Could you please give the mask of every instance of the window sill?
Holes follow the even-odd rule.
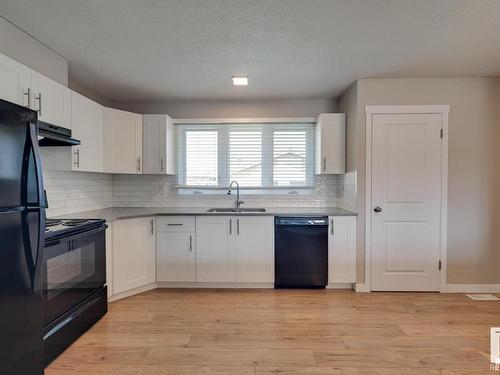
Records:
[[[314,189],[312,186],[292,186],[288,187],[260,187],[256,188],[244,187],[239,188],[241,193],[247,195],[311,195]],[[180,186],[176,186],[179,195],[194,195],[198,196],[205,195],[227,195],[228,187],[213,187],[205,186],[201,187],[187,186],[178,185]]]

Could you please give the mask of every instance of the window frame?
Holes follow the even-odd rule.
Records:
[[[225,194],[230,181],[229,152],[229,131],[232,126],[246,126],[250,129],[254,125],[262,128],[262,152],[263,156],[262,169],[262,186],[256,187],[242,186],[241,190],[248,194],[254,194],[258,195],[265,194],[273,195],[280,194],[305,195],[313,194],[315,174],[314,170],[315,156],[315,133],[316,119],[309,117],[299,118],[236,118],[214,119],[173,119],[176,135],[178,164],[179,168],[177,189],[179,194],[196,195],[214,195]],[[306,154],[306,172],[306,185],[292,186],[273,186],[273,137],[271,133],[276,130],[288,129],[293,130],[300,129],[302,124],[302,129],[307,129],[306,150],[311,150],[310,154]],[[185,185],[186,177],[186,168],[185,147],[186,143],[185,134],[189,130],[218,130],[218,186],[197,186]],[[270,154],[270,163],[264,163],[265,150]],[[265,124],[271,125],[268,127],[262,126]]]

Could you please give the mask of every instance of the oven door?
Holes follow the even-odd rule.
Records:
[[[105,244],[105,224],[103,226],[71,236],[47,242],[45,246],[44,261],[44,326],[50,323],[100,288],[106,283]]]

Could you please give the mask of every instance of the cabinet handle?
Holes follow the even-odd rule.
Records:
[[[154,219],[151,219],[151,234],[154,235]]]
[[[74,154],[76,157],[75,163],[74,163],[79,169],[80,165],[80,154],[79,149],[76,149],[75,153],[74,151]]]
[[[189,249],[191,253],[192,251],[192,235],[190,235],[189,240]]]
[[[183,226],[183,224],[181,223],[168,223],[167,226]]]
[[[330,221],[331,233],[331,235],[334,235],[334,223],[332,218]]]
[[[164,160],[163,156],[161,157],[160,158],[160,171],[163,172],[164,170]]]
[[[35,100],[38,100],[38,108],[37,113],[38,111],[39,116],[42,116],[42,94],[41,92],[37,95],[39,96],[35,96]]]
[[[232,219],[230,219],[229,222],[229,234],[232,235]]]
[[[237,235],[239,235],[240,234],[239,217],[237,220]]]
[[[141,170],[141,157],[138,157],[137,160],[137,172],[140,172]]]
[[[27,101],[28,105],[27,103],[27,108],[31,108],[31,88],[28,88],[27,91],[23,92],[24,95],[27,96],[28,100]]]
[[[327,161],[326,157],[323,157],[323,171],[326,171],[326,167]]]

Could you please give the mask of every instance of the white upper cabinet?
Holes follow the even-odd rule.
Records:
[[[142,115],[115,109],[108,108],[104,108],[104,140],[103,144],[104,150],[104,172],[113,173],[142,174]]]
[[[143,115],[143,173],[148,174],[175,174],[174,149],[174,145],[173,138],[174,136],[172,120],[168,115],[162,114],[155,114],[151,115]]]
[[[356,217],[350,216],[336,216],[330,218],[328,248],[329,246],[329,283],[352,283],[356,282]]]
[[[0,53],[0,99],[2,99],[13,103],[27,107],[30,107],[31,103],[31,70],[27,67],[8,57]]]
[[[32,108],[38,112],[38,120],[67,128],[71,128],[71,93],[68,88],[50,79],[35,71],[32,71],[31,77],[32,101]]]
[[[342,113],[323,113],[318,116],[316,127],[316,163],[315,174],[344,174],[346,171],[346,115]]]
[[[274,232],[273,217],[269,216],[264,217],[256,216],[236,217],[235,265],[236,282],[274,282]]]
[[[154,283],[156,278],[155,271],[156,258],[155,260],[155,250],[154,217],[147,217],[122,220],[118,220],[113,223],[112,238],[113,236],[113,269],[112,273],[113,281],[113,294],[118,294],[153,283]]]
[[[71,92],[72,136],[81,141],[81,144],[72,147],[73,155],[72,166],[72,170],[78,171],[99,172],[103,172],[103,126],[104,108],[99,104],[75,92]]]

